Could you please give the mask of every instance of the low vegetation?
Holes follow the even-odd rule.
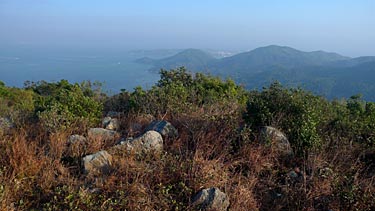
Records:
[[[247,91],[229,79],[225,80],[204,74],[191,74],[184,67],[169,71],[161,70],[159,83],[147,91],[139,87],[131,92],[124,91],[114,96],[107,96],[100,91],[100,84],[94,83],[71,84],[67,81],[27,83],[24,88],[11,88],[0,82],[0,205],[2,210],[194,210],[191,203],[194,195],[203,188],[217,187],[228,195],[231,210],[375,210],[375,103],[363,101],[360,95],[346,99],[328,100],[301,89],[288,89],[276,82],[261,90]],[[166,120],[178,129],[179,136],[165,138],[162,154],[147,154],[139,155],[109,148],[110,143],[104,143],[97,139],[88,139],[85,145],[75,145],[68,142],[69,136],[73,134],[87,135],[88,128],[101,126],[100,121],[109,112],[116,112],[120,125],[118,131],[123,139],[139,136],[153,119]],[[98,177],[85,173],[82,169],[82,157],[100,150],[108,150],[114,159],[110,173]],[[293,150],[293,156],[285,157],[274,151],[270,144],[261,142],[259,131],[264,126],[271,126],[285,133]]]

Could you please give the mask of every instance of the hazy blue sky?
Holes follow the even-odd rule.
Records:
[[[282,0],[191,0],[187,1],[173,0],[36,0],[0,0],[0,46],[13,46],[20,45],[45,47],[50,46],[82,47],[138,49],[171,48],[208,48],[215,49],[248,50],[256,47],[273,44],[290,46],[302,50],[319,50],[334,51],[348,56],[375,55],[375,0]]]

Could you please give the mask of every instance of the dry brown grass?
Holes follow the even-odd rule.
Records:
[[[253,211],[259,210],[259,206],[258,202],[254,193],[255,186],[257,182],[257,178],[255,177],[244,177],[239,175],[233,179],[230,190],[230,195],[229,195],[231,203],[231,210],[246,211],[250,210]]]
[[[62,135],[52,135],[50,140],[46,141],[40,139],[35,141],[28,140],[29,135],[25,130],[20,130],[10,136],[3,137],[3,141],[1,143],[3,151],[1,163],[4,169],[1,180],[4,187],[4,191],[2,197],[2,208],[11,207],[15,205],[20,205],[20,207],[25,207],[34,206],[34,200],[40,200],[47,193],[61,180],[66,180],[69,176],[69,172],[60,162],[61,156],[63,152]]]
[[[375,172],[372,157],[375,153],[374,149],[367,149],[362,145],[343,142],[334,148],[328,145],[304,158],[282,159],[268,147],[255,143],[242,143],[238,149],[233,149],[233,141],[240,138],[237,134],[238,123],[234,124],[225,118],[213,120],[200,118],[199,111],[196,115],[164,116],[178,128],[180,135],[175,139],[166,139],[163,154],[140,155],[110,148],[115,142],[105,143],[99,140],[90,140],[86,143],[68,145],[66,141],[72,133],[86,134],[86,130],[74,128],[52,134],[47,133],[36,124],[22,129],[14,129],[11,134],[0,137],[0,184],[1,210],[176,210],[192,210],[190,203],[194,194],[203,188],[216,187],[227,193],[230,199],[230,210],[372,210],[375,205]],[[103,178],[92,177],[81,172],[81,160],[84,155],[104,149],[113,155],[113,171]],[[152,118],[135,115],[121,118],[122,125],[120,133],[124,136],[135,136],[141,134]],[[303,172],[302,180],[292,180],[287,174],[297,167]]]

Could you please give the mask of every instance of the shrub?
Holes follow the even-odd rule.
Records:
[[[36,113],[43,125],[50,131],[54,131],[66,128],[74,123],[85,121],[92,125],[97,123],[102,113],[102,103],[95,98],[94,92],[89,89],[85,84],[81,85],[77,84],[69,84],[65,79],[57,83],[40,82],[39,84],[33,84],[27,88],[31,89],[39,95],[35,102],[36,106]]]
[[[23,89],[6,87],[4,83],[0,81],[0,116],[7,117],[11,119],[15,124],[20,125],[22,124],[32,116],[34,109],[34,104],[35,96],[33,92],[29,90],[25,90]]]
[[[244,105],[246,101],[246,92],[242,87],[237,85],[231,79],[223,80],[219,78],[199,73],[194,74],[190,73],[183,67],[170,70],[160,70],[160,79],[157,84],[149,90],[144,90],[140,87],[138,87],[131,93],[124,92],[116,96],[119,100],[118,104],[125,104],[129,106],[129,108],[123,110],[129,111],[152,114],[156,115],[173,114],[192,112],[202,108],[209,107],[213,105],[223,105],[229,103],[234,103],[240,105]],[[128,97],[129,103],[124,103],[123,99],[126,99]]]
[[[356,95],[351,97],[347,100],[343,102],[339,103],[335,102],[335,116],[331,122],[331,130],[332,130],[341,137],[349,140],[358,142],[363,143],[369,145],[374,145],[375,141],[375,102],[366,102],[362,99],[361,95]]]
[[[253,91],[250,95],[245,116],[246,122],[253,128],[270,125],[279,128],[286,133],[292,145],[296,150],[298,154],[302,154],[312,148],[317,147],[321,144],[321,139],[319,131],[319,127],[324,121],[323,111],[327,103],[325,100],[308,92],[298,89],[291,89],[283,88],[278,82],[271,84],[269,88],[265,88],[262,92],[257,91]]]

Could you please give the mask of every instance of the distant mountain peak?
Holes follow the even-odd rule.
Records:
[[[298,50],[294,48],[288,46],[272,45],[267,45],[269,46],[259,47],[248,52],[269,52],[273,53],[282,52],[290,52],[304,54],[309,54],[313,55],[314,54],[319,55],[317,54],[323,55],[325,54],[329,56],[334,56],[338,58],[345,59],[350,59],[350,57],[343,56],[337,53],[324,51],[322,50],[308,51],[304,51]]]
[[[266,48],[264,49],[268,48],[273,49],[271,48],[286,49],[294,49],[295,51],[295,49],[288,46],[284,46],[273,44],[270,45],[261,47],[259,47],[259,49],[262,48]]]
[[[146,64],[152,64],[156,61],[154,59],[147,57],[144,57],[140,58],[134,61],[137,63]]]
[[[286,46],[272,45],[268,45],[270,46],[260,47],[250,51],[239,54],[223,59],[217,67],[221,68],[220,66],[224,67],[228,65],[242,71],[260,71],[259,68],[264,69],[265,67],[276,66],[280,66],[284,67],[289,68],[300,66],[313,65],[320,65],[336,61],[350,59],[335,53],[329,53],[322,51],[306,52],[302,51]]]
[[[256,50],[289,50],[300,51],[291,47],[286,46],[274,45],[269,45],[267,46],[259,47],[254,49],[253,51]]]
[[[161,68],[167,69],[171,69],[183,66],[192,71],[198,71],[198,70],[202,71],[207,70],[208,66],[213,62],[217,60],[211,55],[210,54],[198,49],[190,48],[182,51],[172,56],[165,58],[157,60],[152,60],[145,58],[144,58],[137,60],[137,62],[147,64],[153,64],[154,68],[151,69],[155,70],[155,71],[160,69]]]
[[[204,61],[215,60],[215,58],[209,54],[201,50],[197,49],[190,48],[182,51],[173,56],[158,60],[160,61],[158,62],[169,61],[169,62],[172,61],[176,62],[179,61],[185,62],[183,61],[189,60],[196,59],[200,61]]]
[[[186,49],[180,52],[173,56],[169,57],[169,58],[173,57],[177,57],[182,55],[183,56],[193,56],[195,57],[202,56],[209,59],[214,59],[214,57],[207,53],[202,50],[199,49],[189,48],[190,49]]]

